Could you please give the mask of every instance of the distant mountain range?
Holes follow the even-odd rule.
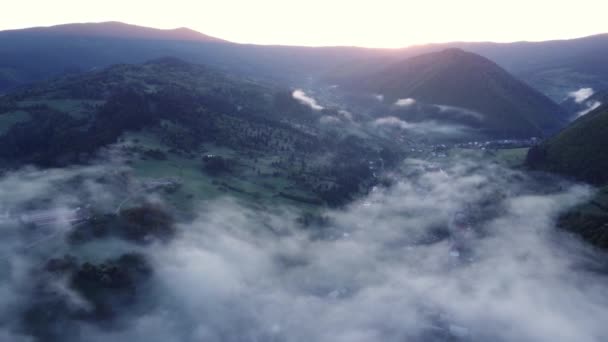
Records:
[[[121,38],[126,39],[170,40],[206,42],[228,42],[224,40],[206,35],[188,28],[169,29],[165,30],[127,24],[119,22],[103,22],[101,23],[80,23],[66,24],[48,27],[37,27],[18,30],[9,30],[0,32],[3,35],[21,35],[25,40],[29,36],[37,35],[60,36],[87,37]]]
[[[413,104],[421,102],[428,105],[435,105],[440,109],[432,119],[449,119],[460,111],[457,121],[463,122],[465,116],[469,116],[468,124],[483,129],[489,136],[500,137],[517,137],[542,136],[556,132],[567,123],[567,115],[560,107],[548,98],[524,83],[515,78],[495,63],[481,56],[455,48],[420,55],[389,65],[382,70],[369,75],[340,79],[342,86],[372,93],[382,94],[387,101],[412,112]],[[429,119],[429,109],[423,108],[425,119]],[[422,119],[414,109],[412,116]]]
[[[363,74],[377,71],[384,65],[394,63],[404,58],[449,48],[458,48],[481,55],[495,62],[508,71],[551,98],[555,101],[562,101],[568,92],[585,87],[591,87],[595,89],[608,89],[608,66],[603,57],[608,54],[608,34],[600,34],[576,39],[531,42],[499,43],[485,42],[456,42],[415,46],[396,50],[394,54],[388,53],[380,56],[367,58],[343,64],[334,70],[330,76],[342,76],[352,74]]]
[[[312,73],[320,75],[349,60],[378,55],[385,52],[379,50],[352,48],[313,48],[235,44],[184,29],[172,30],[161,30],[117,23],[92,23],[7,31],[0,31],[0,93],[21,85],[69,73],[77,73],[121,63],[142,63],[146,61],[167,56],[173,56],[189,62],[204,64],[244,75],[284,81],[300,81]]]
[[[608,89],[608,70],[604,58],[608,53],[608,34],[570,40],[527,43],[461,43],[435,44],[398,49],[372,49],[349,47],[319,47],[263,46],[231,43],[187,29],[161,30],[111,22],[109,23],[71,24],[52,27],[5,31],[0,32],[0,92],[27,83],[69,72],[83,71],[119,63],[138,63],[168,55],[178,57],[191,62],[202,63],[256,77],[270,78],[287,82],[301,82],[311,77],[329,82],[334,78],[375,73],[390,65],[414,56],[455,47],[476,53],[492,60],[530,85],[557,101],[561,101],[568,92],[584,87],[592,87],[596,89]]]
[[[459,42],[414,46],[396,50],[376,56],[354,60],[348,63],[344,63],[334,69],[326,76],[329,80],[354,75],[364,75],[377,72],[385,65],[395,63],[405,58],[431,52],[439,51],[451,48],[458,48],[481,55],[495,62],[508,71],[551,98],[557,102],[562,101],[569,92],[585,87],[591,87],[595,89],[608,89],[608,66],[603,57],[608,54],[608,34],[600,34],[576,39],[535,42],[498,43],[484,42]]]

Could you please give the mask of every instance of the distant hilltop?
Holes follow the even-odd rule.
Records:
[[[17,32],[24,34],[70,35],[75,36],[100,37],[135,39],[164,40],[192,41],[203,42],[228,42],[215,37],[210,36],[188,28],[164,29],[159,29],[127,24],[121,22],[111,21],[112,22],[88,23],[76,23],[59,25],[47,27],[37,27],[19,30],[2,31],[0,33]]]

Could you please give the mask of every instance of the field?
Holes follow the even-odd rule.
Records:
[[[270,155],[255,156],[211,143],[202,144],[196,153],[186,154],[172,151],[150,132],[130,132],[121,137],[118,147],[131,151],[161,150],[165,158],[151,158],[140,152],[131,154],[129,162],[135,177],[141,180],[172,179],[177,179],[181,185],[177,191],[169,193],[164,196],[168,202],[177,208],[186,209],[196,202],[216,199],[228,195],[237,199],[241,199],[246,203],[265,206],[270,206],[287,203],[298,207],[311,209],[318,206],[313,203],[321,203],[320,199],[310,190],[287,178],[285,172],[275,166],[280,156]],[[203,158],[207,155],[219,156],[234,161],[234,165],[229,172],[214,174],[205,171]]]

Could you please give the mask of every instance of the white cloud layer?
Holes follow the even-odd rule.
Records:
[[[303,90],[299,89],[293,91],[292,96],[293,98],[297,100],[301,103],[308,106],[312,109],[316,111],[319,111],[324,109],[324,107],[318,104],[316,100],[313,98],[307,95]]]
[[[403,107],[408,107],[413,105],[416,103],[415,99],[409,98],[406,98],[402,99],[398,99],[395,103],[396,106]]]
[[[474,118],[478,120],[482,120],[484,116],[480,113],[476,111],[460,107],[455,106],[441,105],[434,105],[439,108],[440,112],[445,113],[455,113]]]
[[[586,108],[577,113],[576,116],[577,118],[583,116],[600,107],[601,106],[601,102],[597,101],[587,101],[585,104]]]
[[[582,103],[594,94],[594,90],[591,88],[581,88],[581,89],[568,93],[568,97],[572,98],[577,103]]]
[[[145,253],[155,268],[152,278],[136,288],[145,298],[124,308],[115,324],[96,325],[93,321],[51,321],[63,334],[61,341],[116,342],[149,341],[153,342],[238,341],[363,341],[479,341],[602,342],[608,334],[608,284],[606,256],[555,229],[555,221],[559,213],[589,198],[591,189],[559,180],[507,169],[494,164],[455,157],[437,162],[412,159],[405,161],[399,170],[387,176],[392,185],[375,188],[370,194],[342,209],[321,211],[325,219],[304,227],[297,219],[302,213],[292,208],[247,206],[229,199],[201,203],[195,220],[179,223],[180,235],[170,243],[131,247],[109,239],[73,250],[60,240],[31,251],[15,248],[29,236],[4,226],[0,250],[6,257],[0,270],[0,340],[31,342],[18,320],[24,307],[37,298],[29,283],[41,260],[69,252],[84,256],[113,253],[126,247]],[[10,208],[19,208],[31,200],[57,195],[57,185],[80,173],[78,169],[13,173],[0,178],[0,194]],[[96,179],[110,170],[82,169],[88,194],[115,193]],[[64,193],[54,207],[74,203],[77,195]],[[23,189],[23,195],[6,190]]]
[[[389,116],[376,119],[372,124],[376,127],[389,127],[396,128],[414,133],[428,135],[460,135],[466,133],[467,127],[459,125],[439,123],[435,121],[431,120],[419,122],[408,122],[393,116]]]

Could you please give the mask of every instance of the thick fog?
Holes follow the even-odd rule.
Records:
[[[0,341],[36,341],[20,323],[23,307],[36,300],[32,286],[39,262],[70,252],[83,260],[103,259],[131,249],[145,254],[153,268],[153,276],[138,286],[138,299],[110,322],[81,321],[61,322],[65,334],[60,341],[333,341],[605,341],[608,336],[608,290],[604,255],[553,227],[559,213],[589,198],[593,189],[540,175],[531,175],[463,157],[434,162],[406,159],[400,169],[385,176],[384,187],[375,187],[368,195],[342,209],[324,210],[304,225],[303,213],[291,207],[258,209],[228,198],[198,204],[196,219],[178,223],[179,234],[170,242],[139,245],[107,238],[75,248],[65,241],[65,233],[75,228],[69,217],[55,221],[41,232],[28,233],[20,223],[2,222],[0,290]],[[83,202],[111,210],[134,184],[114,166],[45,171],[25,170],[4,175],[0,183],[4,211],[27,213],[32,201],[44,200],[44,206],[61,216]],[[86,307],[88,303],[58,280],[56,288],[75,306]]]

